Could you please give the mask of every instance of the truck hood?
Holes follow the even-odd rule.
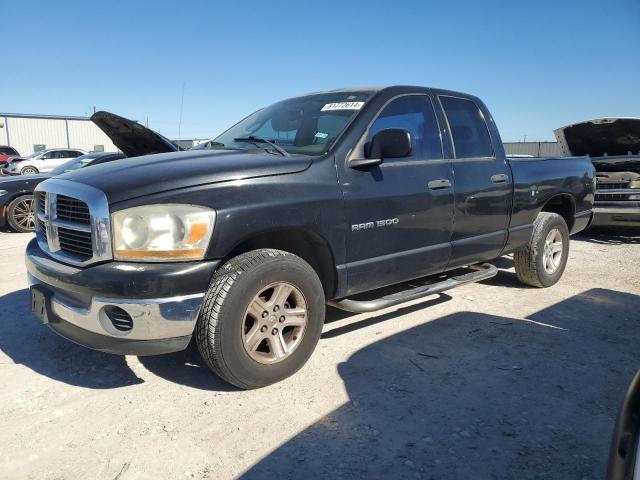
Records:
[[[158,154],[120,160],[74,171],[55,177],[87,184],[102,190],[107,196],[110,204],[134,198],[176,189],[221,182],[266,176],[289,174],[303,171],[311,165],[313,157],[298,155],[287,157],[281,157],[259,151],[233,150],[191,150],[187,151]]]
[[[592,157],[631,155],[640,155],[640,118],[602,118],[577,123],[554,130],[555,135],[566,156],[582,156],[586,155]]]
[[[106,111],[97,111],[90,118],[112,141],[116,147],[120,150],[128,157],[133,157],[152,154],[178,151],[183,150],[178,145],[158,133],[143,126],[136,122]]]

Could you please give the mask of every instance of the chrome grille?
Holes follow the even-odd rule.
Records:
[[[628,187],[628,182],[604,182],[600,180],[596,180],[597,189],[601,190],[618,189],[623,189]]]
[[[69,228],[59,227],[58,230],[58,237],[60,248],[61,250],[77,256],[84,260],[90,259],[93,255],[92,239],[91,232],[86,232],[74,230]]]
[[[52,257],[73,265],[81,266],[112,259],[108,202],[103,192],[87,185],[64,180],[50,179],[37,186],[35,193],[37,200],[36,214],[37,212],[36,234],[40,248]]]
[[[57,218],[63,220],[85,224],[90,224],[90,215],[88,206],[82,201],[62,195],[57,195],[56,210]]]
[[[36,193],[37,203],[37,211],[43,214],[45,213],[46,198],[46,194],[43,192],[38,192]]]
[[[596,193],[595,198],[596,201],[623,201],[627,200],[627,194],[621,193],[614,193],[608,194]]]

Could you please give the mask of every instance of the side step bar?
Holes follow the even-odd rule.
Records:
[[[328,305],[350,312],[357,313],[371,312],[394,306],[403,303],[442,292],[465,284],[482,281],[497,276],[498,270],[493,264],[484,263],[468,266],[476,271],[452,277],[442,281],[433,284],[414,287],[372,300],[359,301],[347,298],[336,301],[332,300],[327,302]]]

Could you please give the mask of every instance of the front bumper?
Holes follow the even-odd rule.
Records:
[[[628,206],[600,206],[596,205],[593,210],[594,216],[591,226],[599,226],[603,227],[607,226],[626,227],[640,227],[640,203],[636,202],[628,202],[632,204]]]
[[[41,251],[33,239],[27,247],[26,260],[31,288],[40,291],[45,297],[46,317],[48,326],[61,335],[84,346],[109,353],[137,355],[150,355],[178,351],[187,347],[193,333],[204,294],[219,261],[204,261],[196,263],[139,264],[119,262],[111,262],[80,269],[53,260]],[[123,316],[127,319],[127,329],[123,330],[121,321]],[[113,315],[117,309],[119,317]]]

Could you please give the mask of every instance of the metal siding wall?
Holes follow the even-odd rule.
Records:
[[[0,122],[3,126],[0,129],[0,145],[8,145],[8,142],[6,133],[7,131],[6,118],[2,116],[0,116]]]
[[[527,155],[547,157],[552,156],[562,156],[561,148],[557,142],[504,142],[504,147],[507,155]]]
[[[113,152],[117,151],[117,147],[112,142],[93,122],[81,120],[68,120],[68,126],[70,147],[82,149],[86,151],[92,151],[95,145],[104,145],[104,152]]]
[[[560,146],[557,142],[541,142],[541,156],[564,156]]]
[[[64,120],[52,119],[16,118],[11,117],[7,117],[7,121],[9,129],[10,145],[17,149],[21,155],[28,155],[34,152],[34,144],[44,144],[47,148],[67,148],[67,142],[65,124]]]

